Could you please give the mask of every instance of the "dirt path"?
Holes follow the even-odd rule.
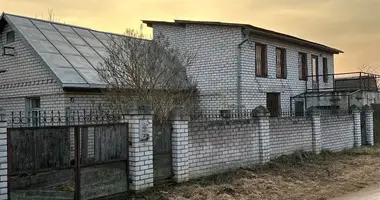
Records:
[[[366,148],[335,154],[331,154],[331,152],[324,152],[321,156],[316,156],[308,153],[300,152],[290,156],[280,158],[264,167],[258,168],[242,169],[178,185],[165,188],[157,188],[153,191],[139,195],[139,199],[160,200],[166,199],[173,200],[283,200],[325,200],[343,196],[349,194],[378,183],[380,179],[380,148]]]
[[[370,187],[346,196],[334,199],[332,200],[380,200],[380,184],[376,184],[376,185]]]

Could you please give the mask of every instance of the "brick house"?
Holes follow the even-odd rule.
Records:
[[[13,111],[32,111],[36,110],[53,111],[51,110],[64,112],[68,109],[76,110],[81,109],[98,109],[104,102],[99,89],[103,87],[99,77],[95,69],[107,54],[106,46],[112,37],[120,37],[120,35],[97,31],[80,27],[57,23],[3,13],[0,19],[0,42],[1,46],[0,53],[0,97],[0,104],[6,110],[8,115]]]
[[[252,109],[259,105],[266,105],[273,113],[282,110],[290,110],[292,106],[303,109],[306,105],[303,99],[291,103],[291,98],[304,93],[311,88],[321,91],[333,88],[334,82],[333,74],[334,70],[334,55],[344,52],[337,49],[288,35],[256,27],[246,24],[241,24],[199,21],[176,20],[172,22],[143,20],[144,23],[153,28],[153,35],[164,34],[169,40],[170,44],[184,50],[193,51],[196,55],[195,65],[188,70],[188,74],[194,77],[197,82],[200,95],[200,100],[202,109],[221,110],[226,110],[235,108]],[[313,98],[309,100],[307,107],[313,106]]]
[[[298,38],[245,24],[177,20],[173,22],[142,21],[153,28],[153,35],[161,33],[169,39],[170,44],[181,49],[190,51],[196,54],[195,62],[187,71],[187,75],[196,80],[199,93],[200,108],[206,110],[216,110],[251,109],[263,104],[275,114],[281,111],[297,110],[304,110],[311,106],[324,102],[331,104],[329,99],[321,101],[320,97],[302,98],[310,96],[309,90],[321,93],[330,93],[331,98],[337,95],[334,88],[334,55],[343,52],[337,49]],[[120,35],[97,31],[85,28],[3,13],[0,19],[0,103],[9,116],[11,111],[53,110],[64,112],[68,110],[89,109],[100,109],[104,102],[100,90],[103,86],[99,80],[95,69],[107,54],[106,46],[111,37],[119,37]]]

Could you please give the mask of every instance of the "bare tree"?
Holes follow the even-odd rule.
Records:
[[[361,65],[363,66],[356,68],[361,72],[367,73],[378,74],[380,72],[380,68],[379,70],[378,67],[375,67],[371,65]]]
[[[195,83],[187,75],[186,71],[196,56],[188,52],[171,47],[167,39],[162,35],[157,35],[153,40],[141,39],[145,37],[142,31],[127,30],[124,36],[113,36],[107,48],[109,55],[98,69],[101,79],[108,87],[104,90],[107,101],[113,109],[123,110],[140,105],[149,105],[154,111],[155,119],[161,121],[167,120],[171,112],[180,108],[182,113],[191,110],[194,105]]]
[[[379,82],[380,75],[378,75],[380,71],[378,68],[370,65],[361,65],[363,66],[356,68],[361,72],[361,76],[365,78],[365,81],[367,81],[368,88],[369,86],[371,81],[378,87],[376,88],[380,88],[380,80]]]

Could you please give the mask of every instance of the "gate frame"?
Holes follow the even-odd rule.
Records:
[[[30,124],[34,117],[27,116],[27,117],[19,115],[15,117],[12,112],[11,127],[6,126],[5,128],[7,139],[7,160],[8,164],[7,169],[7,193],[8,199],[12,198],[11,197],[12,157],[12,139],[10,130],[21,129],[27,129],[31,130],[36,129],[63,128],[74,128],[74,160],[75,164],[61,169],[74,169],[74,181],[75,185],[74,196],[74,200],[79,200],[81,195],[81,187],[80,183],[81,177],[81,169],[93,166],[115,163],[121,162],[125,162],[126,184],[126,191],[122,192],[94,198],[94,199],[105,198],[111,196],[128,195],[130,191],[130,184],[129,167],[130,157],[129,159],[130,138],[129,123],[121,117],[117,119],[124,122],[114,122],[105,120],[107,116],[97,115],[87,115],[79,116],[79,110],[77,118],[68,115],[62,116],[57,112],[59,116],[54,116],[52,111],[52,115],[47,117],[39,115],[35,120],[39,120],[44,122],[43,124],[39,123],[37,127]],[[81,157],[81,133],[80,129],[84,127],[116,126],[117,125],[125,125],[126,143],[126,158],[124,159],[101,162],[97,162],[89,164],[82,164]],[[49,123],[46,122],[46,118],[50,119]],[[86,121],[86,117],[89,117],[90,121]],[[15,119],[19,120],[15,124]],[[37,172],[37,171],[34,167],[34,171]],[[71,137],[70,132],[69,133],[69,137]]]

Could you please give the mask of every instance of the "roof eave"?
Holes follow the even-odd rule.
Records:
[[[289,42],[298,44],[303,46],[307,46],[311,48],[317,49],[323,51],[334,54],[344,53],[344,52],[338,49],[333,48],[320,44],[297,38],[293,38],[293,37],[278,33],[271,33],[267,31],[263,31],[257,30],[253,28],[249,27],[244,27],[246,28],[252,33],[261,35],[274,38],[281,39]]]

